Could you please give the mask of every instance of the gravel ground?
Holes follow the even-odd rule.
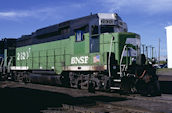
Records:
[[[120,95],[117,93],[96,92],[95,94],[93,93],[88,93],[87,90],[82,90],[52,86],[35,84],[28,84],[12,82],[1,82],[0,80],[0,98],[1,96],[0,103],[1,101],[0,108],[0,112],[5,113],[37,113],[41,112],[46,113],[172,113],[172,95],[170,94],[162,94],[162,96],[154,97],[144,97],[137,94],[129,95]]]

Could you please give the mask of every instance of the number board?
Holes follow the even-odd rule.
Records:
[[[116,22],[112,19],[101,19],[100,24],[103,25],[114,25],[115,23]]]
[[[76,42],[84,41],[83,40],[83,32],[81,31],[77,31],[76,34]]]

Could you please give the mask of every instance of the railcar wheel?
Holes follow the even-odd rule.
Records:
[[[81,81],[80,79],[77,83],[77,88],[80,89],[81,89]]]
[[[110,88],[110,80],[106,80],[105,85],[105,91],[110,92],[111,91]]]
[[[23,82],[26,83],[30,83],[31,81],[30,77],[27,76],[23,78]]]
[[[88,92],[93,93],[95,93],[95,82],[93,81],[89,81],[88,86]]]
[[[66,87],[70,87],[70,82],[69,73],[67,72],[63,72],[61,76],[61,78],[62,86]]]

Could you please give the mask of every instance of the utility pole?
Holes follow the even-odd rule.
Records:
[[[158,59],[157,52],[157,48],[153,49],[155,50],[155,57],[157,61]]]
[[[159,39],[159,51],[158,60],[158,64],[160,64],[160,37]]]
[[[144,50],[145,46],[146,45],[142,44],[143,52],[144,55]]]
[[[155,53],[153,53],[154,51],[153,52],[154,48],[153,46],[152,49],[152,60],[154,56],[153,54]]]
[[[148,60],[148,46],[146,46],[146,56]]]
[[[149,48],[150,46],[150,60],[151,58],[151,53],[152,55],[151,49],[152,51],[152,46],[150,44]]]

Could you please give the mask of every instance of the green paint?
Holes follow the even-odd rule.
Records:
[[[4,61],[4,65],[6,68],[7,65],[7,61],[8,63],[7,58],[8,58],[7,49],[4,49],[4,59],[5,57]]]
[[[28,66],[30,70],[31,69],[41,69],[50,70],[55,69],[56,73],[60,74],[65,66],[86,65],[88,66],[93,65],[101,65],[99,66],[107,65],[107,52],[109,52],[110,48],[111,38],[112,40],[112,34],[115,38],[112,44],[112,52],[115,53],[115,58],[119,64],[121,56],[122,51],[125,44],[126,38],[135,38],[137,34],[133,33],[123,33],[101,34],[100,37],[100,51],[97,53],[89,53],[89,34],[87,33],[85,34],[84,35],[84,40],[80,42],[75,42],[75,36],[71,36],[67,39],[56,41],[39,44],[32,45],[30,46],[20,47],[16,49],[16,65],[19,66]],[[75,58],[73,59],[80,59],[83,63],[85,59],[85,56],[88,56],[88,62],[86,63],[75,64],[71,64],[71,60],[74,56]],[[95,56],[98,55],[100,59],[99,61],[95,62]],[[127,64],[130,62],[131,58],[130,58],[128,59],[127,60]],[[132,45],[127,45],[129,46],[134,48],[134,46]],[[126,60],[124,60],[124,63],[126,63]]]

